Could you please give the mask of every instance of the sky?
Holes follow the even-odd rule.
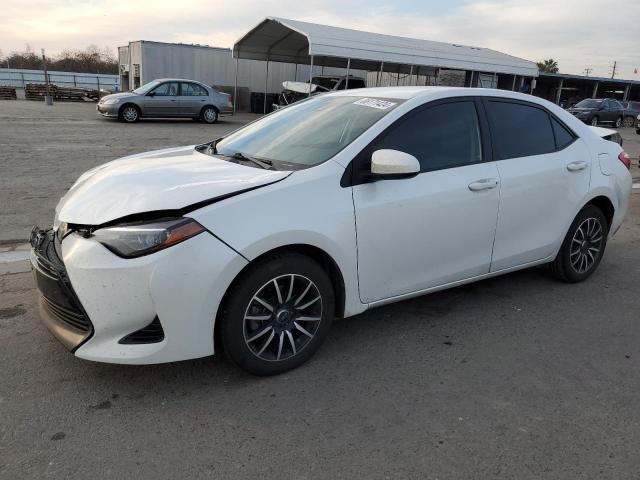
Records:
[[[611,3],[595,0],[351,0],[186,0],[167,2],[160,0],[3,0],[0,21],[0,50],[2,54],[24,50],[27,44],[37,51],[43,47],[51,55],[66,49],[79,49],[91,45],[114,49],[133,40],[148,40],[203,44],[230,48],[236,40],[267,16],[275,16],[381,33],[485,47],[534,61],[556,58],[563,73],[583,74],[586,67],[592,76],[611,76],[612,62],[617,61],[616,77],[640,80],[640,51],[640,0],[617,0]]]

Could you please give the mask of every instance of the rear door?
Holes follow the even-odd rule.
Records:
[[[180,95],[178,99],[179,107],[179,113],[182,115],[196,117],[200,114],[202,107],[206,104],[209,97],[208,91],[200,85],[192,82],[180,82]]]
[[[541,106],[521,101],[493,98],[485,98],[484,104],[490,124],[494,156],[501,179],[499,213],[491,267],[492,272],[550,258],[555,253],[589,189],[590,181],[591,155],[585,145],[567,126]]]
[[[144,110],[143,114],[146,116],[173,116],[177,114],[178,110],[178,82],[166,82],[159,85],[145,96],[144,103]]]
[[[361,300],[369,303],[489,273],[498,206],[498,174],[496,166],[488,157],[488,130],[481,127],[474,98],[466,97],[431,103],[418,108],[398,120],[367,147],[353,161],[353,198],[356,216],[359,284]],[[413,155],[421,162],[421,173],[411,178],[372,181],[368,175],[372,153],[380,149],[396,149]]]

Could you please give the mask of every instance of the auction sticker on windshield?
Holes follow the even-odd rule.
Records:
[[[378,99],[370,98],[363,98],[354,102],[354,104],[366,106],[378,109],[385,110],[397,104],[396,103]]]

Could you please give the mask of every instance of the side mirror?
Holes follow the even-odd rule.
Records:
[[[371,174],[376,177],[387,178],[404,178],[416,175],[420,172],[420,163],[414,156],[401,151],[389,149],[383,149],[373,152],[371,160]]]
[[[156,94],[156,92],[154,91],[152,91],[148,93],[147,96],[154,97]]]

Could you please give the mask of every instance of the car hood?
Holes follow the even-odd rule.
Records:
[[[287,171],[274,171],[244,166],[198,152],[194,146],[189,146],[155,151],[127,157],[104,164],[84,173],[61,199],[56,208],[56,226],[60,222],[94,226],[134,214],[159,211],[187,209],[195,205],[204,204],[240,192],[279,181],[293,172]]]
[[[138,95],[132,92],[119,92],[121,93],[117,93],[106,95],[100,99],[101,103],[109,99],[116,99],[128,97],[137,96]]]

